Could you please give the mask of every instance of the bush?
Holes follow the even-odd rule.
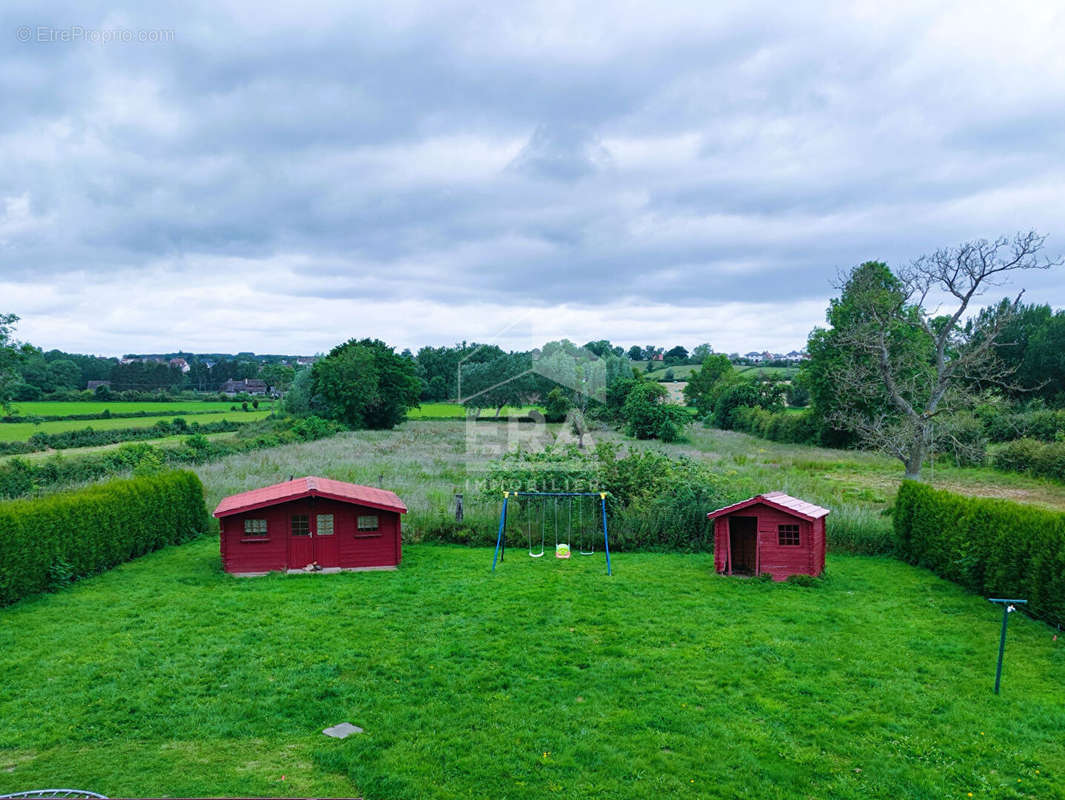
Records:
[[[705,515],[710,511],[744,498],[755,492],[744,492],[715,473],[705,464],[685,458],[673,459],[656,451],[631,451],[622,457],[616,445],[602,443],[590,454],[574,447],[551,448],[535,453],[517,451],[504,455],[494,466],[486,479],[484,498],[498,498],[501,491],[535,491],[606,492],[611,546],[620,550],[647,549],[679,550],[688,552],[713,550],[713,528]],[[428,538],[459,542],[460,528],[442,518]],[[527,500],[519,499],[514,512],[520,517]]]
[[[638,439],[648,439],[657,438],[666,441],[675,441],[679,439],[683,427],[691,422],[691,415],[682,407],[665,402],[668,392],[657,383],[641,382],[631,388],[620,412],[624,421],[626,434]]]
[[[1044,443],[1026,437],[1007,443],[997,452],[993,461],[995,468],[1005,471],[1020,472],[1065,482],[1065,442]]]
[[[771,412],[759,407],[739,406],[731,410],[731,418],[733,429],[775,441],[804,444],[818,444],[820,435],[816,420],[812,412],[808,410],[797,412]]]
[[[1028,599],[1028,613],[1060,623],[1065,620],[1065,514],[996,499],[963,497],[906,480],[899,489],[894,514],[894,530],[900,557],[910,563],[925,567],[981,595]]]
[[[1046,442],[1054,442],[1065,434],[1065,410],[1036,409],[1022,412],[1003,412],[995,408],[981,407],[975,411],[983,424],[987,437],[993,442],[1006,442],[1024,438],[1036,439]]]
[[[205,507],[202,483],[189,471],[168,472],[106,483],[76,491],[29,500],[18,500],[0,504],[0,606],[10,604],[22,598],[100,572],[164,546],[183,542],[210,531],[211,521]]]

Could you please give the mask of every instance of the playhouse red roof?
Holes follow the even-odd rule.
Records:
[[[389,511],[405,513],[407,508],[396,494],[390,491],[320,477],[308,476],[226,497],[219,504],[212,515],[219,518],[307,497],[321,497]]]
[[[826,516],[830,510],[788,495],[782,492],[770,492],[709,512],[707,516],[710,519],[730,514],[756,504],[762,503],[810,521]]]

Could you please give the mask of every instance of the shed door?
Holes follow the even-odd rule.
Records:
[[[289,542],[288,569],[302,569],[314,560],[314,548],[310,525],[310,515],[306,513],[289,515]]]
[[[729,527],[731,573],[754,575],[757,568],[757,517],[743,516],[733,516],[728,519]]]
[[[314,553],[314,560],[322,567],[334,567],[339,566],[337,539],[334,529],[334,514],[316,514],[312,516],[312,537]]]

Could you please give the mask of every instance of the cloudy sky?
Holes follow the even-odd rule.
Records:
[[[1032,228],[1048,234],[1051,254],[1065,253],[1065,7],[1060,3],[589,3],[422,2],[278,4],[219,1],[183,5],[6,1],[0,13],[0,311],[20,314],[19,338],[49,348],[110,354],[177,350],[313,353],[352,336],[376,336],[402,348],[475,339],[519,347],[553,338],[689,346],[706,341],[721,351],[799,348],[823,315],[837,272],[869,258],[900,264],[940,246]],[[1029,299],[1065,307],[1065,272],[1023,275]]]

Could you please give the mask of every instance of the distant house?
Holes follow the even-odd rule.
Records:
[[[92,391],[102,387],[109,389],[111,386],[111,381],[107,380],[91,380],[87,382],[87,390]]]
[[[317,357],[298,357],[296,360],[296,366],[304,366],[313,365],[317,361]]]
[[[262,396],[269,394],[269,387],[266,382],[260,379],[245,379],[241,380],[231,379],[223,383],[220,389],[221,393],[231,396],[239,394],[258,395]]]
[[[657,353],[652,357],[651,361],[663,361],[664,359],[664,354],[662,353]]]
[[[188,373],[191,368],[186,359],[180,357],[169,359],[169,367],[180,369],[184,373]]]

